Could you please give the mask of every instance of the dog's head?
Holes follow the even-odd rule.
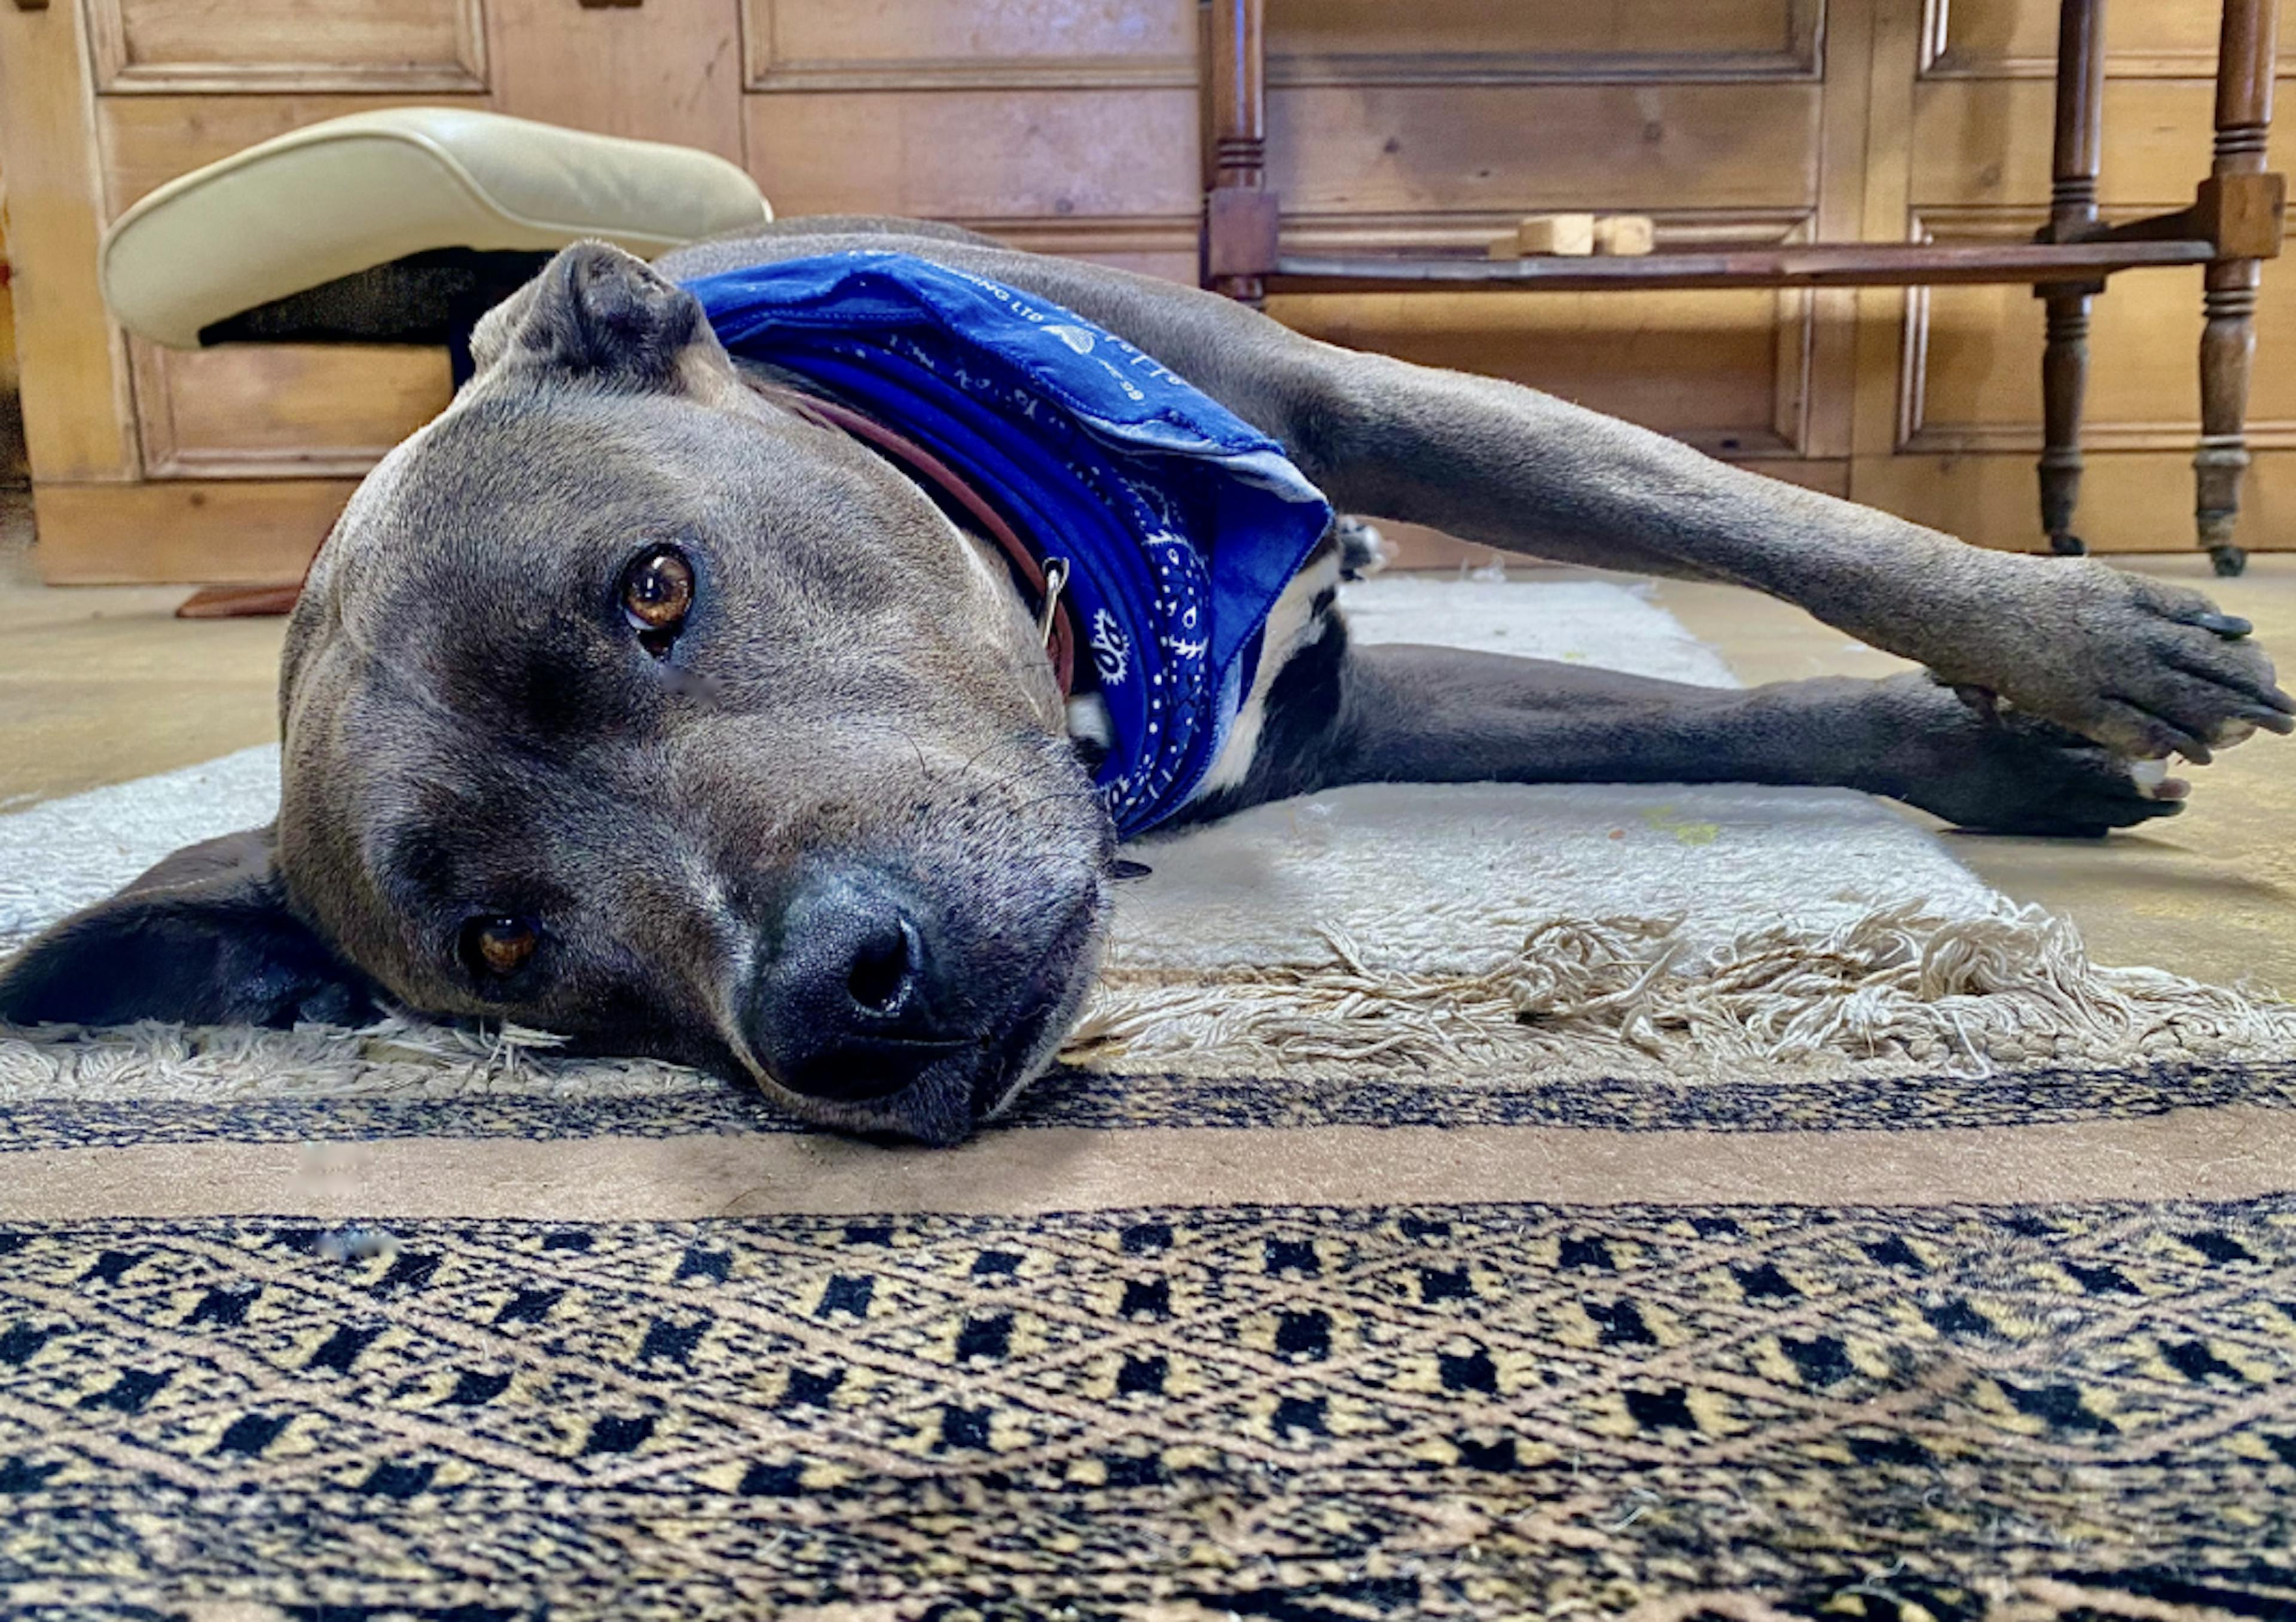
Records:
[[[840,435],[773,407],[744,386],[690,296],[619,251],[589,243],[569,250],[480,326],[476,374],[447,413],[388,456],[357,491],[316,561],[290,628],[283,668],[283,794],[276,828],[192,849],[35,943],[0,981],[0,1015],[17,1021],[348,1020],[379,1003],[560,1031],[587,1050],[656,1055],[750,1076],[791,1110],[821,1123],[952,1142],[1049,1061],[1095,971],[1112,833],[1064,733],[1062,700],[1040,639],[1006,572],[900,473]]]

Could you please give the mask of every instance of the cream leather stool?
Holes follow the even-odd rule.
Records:
[[[457,383],[468,374],[468,327],[568,242],[596,237],[647,258],[694,240],[768,223],[772,210],[750,177],[733,163],[696,150],[589,134],[477,111],[419,106],[360,113],[312,124],[186,174],[146,196],[111,225],[100,251],[102,289],[111,313],[129,332],[176,348],[228,341],[445,343],[453,350]]]
[[[472,110],[418,106],[356,114],[313,124],[188,173],[146,196],[112,224],[101,246],[100,275],[106,305],[126,330],[173,348],[247,341],[445,345],[457,387],[471,375],[469,335],[477,320],[570,242],[600,238],[646,258],[702,238],[769,223],[773,212],[750,176],[734,164],[698,150],[589,134]],[[299,586],[208,587],[177,610],[189,618],[286,612]]]

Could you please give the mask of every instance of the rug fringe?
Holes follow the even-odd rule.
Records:
[[[162,1099],[208,1102],[364,1096],[415,1099],[477,1096],[604,1097],[656,1095],[721,1085],[692,1070],[644,1060],[561,1058],[552,1053],[565,1038],[512,1025],[477,1029],[394,1017],[357,1030],[312,1025],[284,1032],[248,1027],[189,1027],[154,1021],[104,1029],[53,1027],[19,1034],[0,1027],[0,1101],[67,1098],[93,1102]]]
[[[1939,1069],[2070,1061],[2098,1063],[2296,1051],[2296,1009],[2261,989],[2213,987],[2157,970],[2094,964],[2074,924],[2038,907],[2008,904],[1980,916],[1939,916],[1917,902],[1882,909],[1820,933],[1786,923],[1742,933],[1717,952],[1693,954],[1677,919],[1554,920],[1531,928],[1507,960],[1480,974],[1431,974],[1372,963],[1345,934],[1324,932],[1330,955],[1320,963],[1178,972],[1117,970],[1105,977],[1062,1056],[1096,1069],[1163,1068],[1198,1074],[1338,1074],[1364,1064],[1465,1071],[1538,1066],[1660,1068],[1677,1079],[1822,1063]]]
[[[1822,932],[1786,923],[1743,933],[1716,952],[1693,952],[1678,920],[1620,917],[1536,923],[1505,961],[1477,974],[1425,972],[1377,963],[1343,932],[1326,930],[1321,962],[1214,970],[1111,970],[1062,1054],[1070,1065],[1193,1075],[1345,1079],[1380,1070],[1657,1076],[1677,1082],[1744,1078],[1750,1069],[1939,1071],[2071,1062],[2123,1066],[2152,1059],[2296,1054],[2296,1009],[2264,991],[2213,987],[2156,970],[2093,964],[2074,925],[2039,908],[2008,905],[1980,916],[1940,917],[1916,903],[1883,909]],[[569,1059],[551,1053],[560,1038],[515,1027],[478,1031],[395,1018],[358,1031],[310,1026],[289,1032],[162,1025],[0,1035],[0,1101],[41,1097],[94,1100],[497,1095],[627,1096],[719,1085],[693,1071],[647,1061]]]

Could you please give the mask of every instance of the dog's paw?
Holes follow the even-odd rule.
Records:
[[[2181,812],[2190,789],[2184,780],[2170,775],[2161,758],[2131,758],[2056,725],[2021,712],[1982,713],[1922,676],[1895,678],[1894,709],[1909,722],[1890,751],[1888,770],[1890,794],[1967,830],[1993,832],[2093,837]]]
[[[2223,613],[2203,594],[2082,561],[2001,556],[1963,629],[1947,634],[1928,660],[1941,679],[1961,689],[1996,695],[2012,710],[2062,726],[2123,757],[2158,759],[2175,753],[2199,765],[2259,730],[2296,733],[2296,701],[2277,687],[2272,662],[2249,638],[2249,622]]]

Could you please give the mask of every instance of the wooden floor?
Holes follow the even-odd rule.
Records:
[[[24,552],[28,530],[20,503],[0,491],[0,810],[199,761],[274,738],[275,667],[284,621],[275,619],[192,623],[170,618],[183,588],[45,588],[36,583]],[[2212,980],[2255,978],[2296,993],[2296,741],[2265,737],[2221,756],[2217,764],[2194,774],[2194,800],[2184,816],[2097,843],[1948,835],[1954,854],[2013,897],[2047,905],[2078,920],[2100,961],[2150,963]],[[1902,666],[1787,607],[1735,589],[1665,584],[1657,597],[1750,683],[1825,674],[1883,675]],[[2296,673],[2296,555],[2258,556],[2245,579],[2215,582],[2197,555],[2122,560],[2125,566],[2211,591],[2228,610],[2251,618],[2287,672]]]
[[[2100,841],[2038,840],[1945,832],[1951,853],[1993,885],[2021,901],[2039,903],[2076,920],[2099,962],[2149,964],[2223,983],[2251,976],[2282,992],[2296,995],[2296,740],[2261,735],[2202,768],[2177,768],[2194,787],[2184,815]],[[1753,683],[1829,674],[1882,675],[1906,667],[1778,602],[1733,588],[1665,583],[1657,599],[1698,635],[1718,646],[1740,678]],[[2208,592],[2228,611],[2250,618],[2279,664],[2284,685],[2296,679],[2296,555],[2257,556],[2239,580],[2215,580],[2204,556],[2116,557],[2115,565]],[[1909,810],[1905,815],[1942,830],[1934,819]]]

